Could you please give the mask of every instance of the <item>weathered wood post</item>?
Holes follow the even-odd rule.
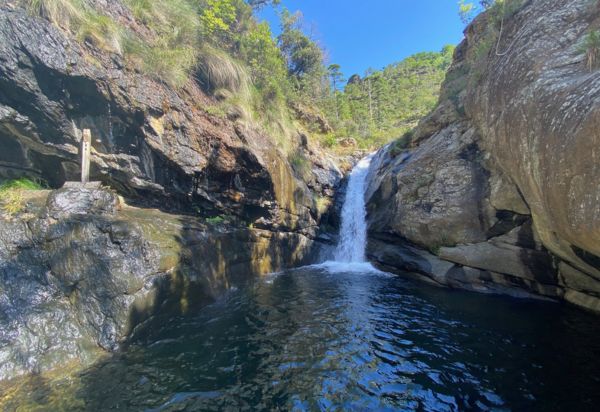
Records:
[[[90,163],[91,149],[91,131],[88,129],[84,129],[81,144],[81,183],[85,185],[89,180]]]

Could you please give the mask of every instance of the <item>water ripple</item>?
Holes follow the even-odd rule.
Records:
[[[594,324],[597,318],[544,303],[533,303],[430,288],[374,271],[335,271],[326,264],[283,273],[232,292],[214,304],[189,317],[157,320],[150,333],[133,344],[125,353],[85,373],[82,377],[85,386],[76,390],[88,410],[182,411],[211,410],[414,410],[439,411],[481,410],[589,410],[600,401],[600,335]]]

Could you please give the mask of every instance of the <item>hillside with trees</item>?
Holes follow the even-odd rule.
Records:
[[[338,65],[329,65],[329,72],[332,94],[325,107],[335,131],[337,138],[336,142],[345,137],[354,139],[360,148],[371,149],[381,146],[392,139],[401,136],[415,126],[419,119],[432,109],[437,103],[440,86],[451,63],[454,46],[447,45],[439,52],[424,52],[413,55],[397,63],[392,64],[378,71],[368,70],[364,76],[352,75],[344,87],[340,87],[342,81]]]
[[[275,37],[268,23],[259,21],[255,12],[263,7],[278,7],[279,0],[174,0],[155,2],[144,0],[124,0],[124,5],[129,8],[136,21],[133,25],[106,14],[91,0],[21,0],[31,13],[49,19],[62,29],[72,33],[80,42],[123,57],[127,69],[139,71],[177,89],[185,88],[188,81],[197,81],[206,92],[215,97],[215,104],[205,109],[213,115],[224,116],[235,114],[263,127],[275,140],[280,147],[293,150],[289,142],[293,129],[304,128],[312,139],[323,147],[336,151],[343,145],[354,148],[373,149],[401,135],[412,127],[420,117],[433,108],[438,98],[438,91],[452,56],[453,46],[447,46],[440,52],[420,53],[379,70],[369,70],[362,75],[356,74],[345,80],[340,66],[334,63],[326,64],[323,51],[317,42],[304,32],[301,13],[292,13],[284,8],[279,8],[280,34]]]

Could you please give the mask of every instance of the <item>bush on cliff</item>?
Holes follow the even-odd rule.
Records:
[[[0,204],[2,211],[9,215],[13,215],[21,211],[24,205],[24,196],[23,191],[28,190],[39,190],[43,188],[42,183],[26,178],[18,178],[20,179],[11,180],[0,184]]]
[[[596,30],[591,30],[585,37],[581,48],[583,53],[585,53],[585,60],[587,68],[591,71],[600,67],[600,31]]]

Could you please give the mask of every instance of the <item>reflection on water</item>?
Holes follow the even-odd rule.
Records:
[[[597,317],[554,304],[524,301],[430,288],[377,272],[333,271],[324,267],[313,267],[286,272],[233,291],[220,301],[191,316],[158,320],[122,354],[87,371],[68,389],[86,410],[146,410],[150,411],[215,410],[487,410],[592,410],[600,403],[600,337]]]

